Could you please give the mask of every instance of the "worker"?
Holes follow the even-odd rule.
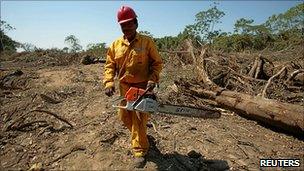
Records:
[[[159,82],[159,77],[163,63],[153,40],[149,36],[142,35],[137,32],[138,24],[137,16],[134,10],[130,7],[126,6],[122,6],[118,11],[117,16],[118,22],[120,25],[123,35],[112,43],[108,49],[106,62],[104,68],[104,77],[103,82],[105,89],[105,94],[110,97],[115,93],[114,77],[117,76],[119,84],[118,84],[120,95],[123,97],[130,87],[135,87],[144,89],[149,88],[153,89]],[[142,113],[133,111],[129,111],[122,109],[118,109],[118,115],[123,124],[127,127],[131,134],[132,153],[134,154],[134,161],[131,165],[136,168],[141,168],[145,166],[147,153],[149,148],[149,143],[147,135],[147,124],[149,116],[149,113]]]

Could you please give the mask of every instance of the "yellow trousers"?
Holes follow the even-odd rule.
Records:
[[[141,157],[145,156],[149,148],[149,144],[147,136],[147,125],[146,127],[149,118],[149,114],[147,113],[138,112],[125,110],[124,109],[120,109],[119,108],[118,113],[119,118],[129,130],[131,133],[131,138],[132,150],[135,157]],[[147,84],[148,83],[138,83],[134,84],[124,83],[121,82],[119,85],[120,92],[120,96],[124,96],[130,87],[135,87],[145,89]],[[124,105],[126,104],[122,104],[120,105]]]

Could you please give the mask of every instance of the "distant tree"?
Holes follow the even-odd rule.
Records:
[[[160,38],[156,38],[154,39],[157,47],[159,48],[157,49],[164,50],[172,50],[174,49],[179,45],[180,41],[178,37],[174,36],[167,36]]]
[[[137,33],[141,33],[140,34],[148,36],[152,38],[155,37],[148,31],[140,31]]]
[[[231,37],[231,36],[224,32],[225,33],[222,33],[216,37],[215,37],[212,45],[215,49],[224,51],[229,52],[233,50],[233,43]]]
[[[6,31],[15,30],[15,28],[13,27],[5,21],[1,20],[0,19],[1,28],[0,26],[2,32],[3,30],[4,34]]]
[[[254,24],[254,20],[250,19],[241,18],[237,20],[234,26],[234,34],[228,35],[217,36],[214,42],[213,46],[214,48],[226,51],[232,51],[255,50],[261,50],[265,48],[272,48],[272,50],[281,50],[292,45],[302,45],[304,41],[304,37],[303,33],[304,29],[304,3],[295,6],[280,14],[276,15],[272,15],[265,23],[259,24]]]
[[[28,43],[21,43],[20,46],[24,51],[28,52],[32,52],[38,50],[38,49],[35,45]]]
[[[105,55],[106,51],[107,53],[106,43],[90,43],[92,44],[88,44],[87,47],[87,52],[91,53],[93,56],[98,57]]]
[[[263,24],[255,25],[253,24],[255,20],[242,18],[238,20],[237,20],[234,26],[234,32],[237,33],[241,34],[241,35],[234,37],[239,41],[234,42],[239,45],[241,44],[238,49],[242,49],[247,48],[250,46],[250,48],[254,48],[258,50],[260,50],[266,47],[267,47],[268,43],[273,41],[273,37],[270,30]]]
[[[277,33],[284,32],[287,30],[297,29],[300,30],[304,28],[304,3],[302,3],[292,8],[291,8],[284,13],[279,14],[277,15],[273,15],[270,17],[268,19],[265,23],[265,26],[270,29],[273,33]]]
[[[234,25],[234,32],[237,33],[245,34],[249,34],[252,29],[252,25],[254,21],[255,20],[242,18],[240,19],[238,19]]]
[[[302,3],[289,9],[285,12],[277,15],[273,15],[270,17],[268,19],[264,24],[265,27],[269,29],[274,36],[275,38],[275,42],[273,43],[273,47],[279,50],[280,49],[284,48],[293,44],[303,43],[304,37],[304,33],[303,35],[304,29],[304,3]]]
[[[196,19],[195,18],[196,23],[186,26],[185,30],[188,34],[189,35],[193,36],[194,38],[198,38],[198,37],[204,42],[212,43],[213,38],[217,35],[216,32],[220,32],[219,30],[215,30],[215,25],[219,23],[220,23],[220,19],[226,14],[224,12],[219,10],[216,5],[218,4],[214,3],[214,6],[206,11],[202,11],[198,13],[195,15]]]
[[[4,50],[12,51],[16,51],[17,47],[19,47],[19,43],[13,40],[8,36],[7,37],[7,32],[16,29],[13,27],[5,21],[0,20],[1,27],[0,28],[0,52]]]
[[[181,40],[190,39],[194,41],[198,41],[201,42],[202,40],[199,34],[197,34],[194,30],[194,29],[193,25],[187,25],[182,32],[178,34],[178,36],[180,39]]]
[[[64,47],[62,50],[64,51],[62,52],[68,53],[68,49],[70,49],[68,47]]]
[[[79,40],[73,35],[70,35],[65,38],[65,43],[67,43],[70,47],[70,52],[77,52],[81,50],[82,50],[82,46],[79,44]]]

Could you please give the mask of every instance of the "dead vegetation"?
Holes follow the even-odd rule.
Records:
[[[284,64],[279,71],[269,59],[264,58],[261,54],[256,57],[248,73],[242,73],[244,66],[240,65],[236,57],[225,56],[208,52],[208,47],[203,47],[199,54],[195,55],[194,49],[190,39],[187,42],[189,52],[193,60],[193,65],[198,74],[194,84],[200,85],[199,87],[191,85],[189,81],[178,81],[174,83],[178,85],[181,92],[187,92],[193,95],[210,99],[218,103],[217,107],[226,108],[236,111],[249,117],[265,123],[271,125],[278,127],[302,136],[304,131],[303,89],[304,83],[303,81],[294,80],[296,74],[300,74],[304,68],[299,62],[292,61]],[[271,94],[292,94],[292,96],[283,97],[274,99],[267,99],[267,91]],[[270,64],[268,71],[274,71],[275,75],[270,72],[266,73],[266,61]],[[275,90],[271,87],[284,87],[284,89]],[[279,102],[281,101],[297,103],[298,105]],[[291,92],[290,85],[296,85]],[[277,77],[279,77],[278,81],[274,82]],[[209,78],[209,75],[214,76]]]
[[[161,114],[152,115],[148,130],[151,147],[148,157],[147,170],[228,170],[250,170],[259,169],[259,158],[303,158],[303,141],[298,137],[303,129],[303,57],[299,51],[303,51],[302,47],[291,55],[282,60],[276,60],[276,55],[283,56],[285,54],[265,53],[250,54],[242,53],[228,54],[212,51],[207,47],[194,47],[190,42],[186,42],[173,52],[169,51],[164,53],[169,54],[162,76],[162,81],[157,95],[162,103],[166,103],[214,108],[221,111],[222,117],[215,120],[204,120],[196,118],[187,118]],[[81,65],[83,54],[72,54],[43,51],[31,53],[17,53],[1,59],[0,92],[1,111],[0,116],[0,155],[1,169],[84,169],[88,170],[113,169],[127,169],[132,156],[129,150],[129,133],[121,124],[115,114],[115,110],[111,107],[113,98],[109,99],[104,96],[101,81],[103,73],[103,64],[99,62],[91,65]],[[267,125],[277,126],[292,133],[291,135],[268,127]],[[259,124],[255,121],[264,123],[264,125]],[[246,119],[250,115],[252,120]]]

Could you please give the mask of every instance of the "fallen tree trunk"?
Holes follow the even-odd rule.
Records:
[[[232,91],[223,90],[220,93],[203,89],[190,89],[192,94],[195,94],[201,96],[206,97],[213,100],[218,103],[219,107],[224,107],[236,112],[249,118],[254,119],[260,121],[265,124],[274,126],[295,134],[300,135],[304,135],[304,108],[301,106],[285,103],[279,102],[271,99],[267,99],[257,96],[252,96],[245,94]]]
[[[219,86],[212,81],[209,77],[207,72],[205,68],[207,53],[206,54],[207,49],[203,48],[199,57],[195,57],[192,43],[188,40],[189,51],[192,57],[197,70],[200,77],[197,82],[204,85],[199,88],[186,81],[180,81],[174,82],[180,90],[181,88],[181,92],[187,92],[197,96],[213,100],[217,103],[218,107],[226,108],[248,118],[259,121],[267,125],[273,126],[291,133],[304,137],[304,110],[303,106],[280,102],[272,99],[267,99],[262,96],[252,96],[248,94],[240,93],[235,91],[227,90]],[[254,66],[249,73],[249,78],[257,79],[257,77],[260,73],[262,68],[260,60],[263,58],[259,55],[256,59]],[[267,87],[271,83],[272,79],[279,75],[284,71],[286,71],[285,66],[280,72],[269,79],[263,91],[263,95],[265,95]],[[228,66],[230,71],[234,71],[233,69]],[[235,74],[239,76],[236,72],[232,72]],[[239,79],[238,81],[244,82]]]

